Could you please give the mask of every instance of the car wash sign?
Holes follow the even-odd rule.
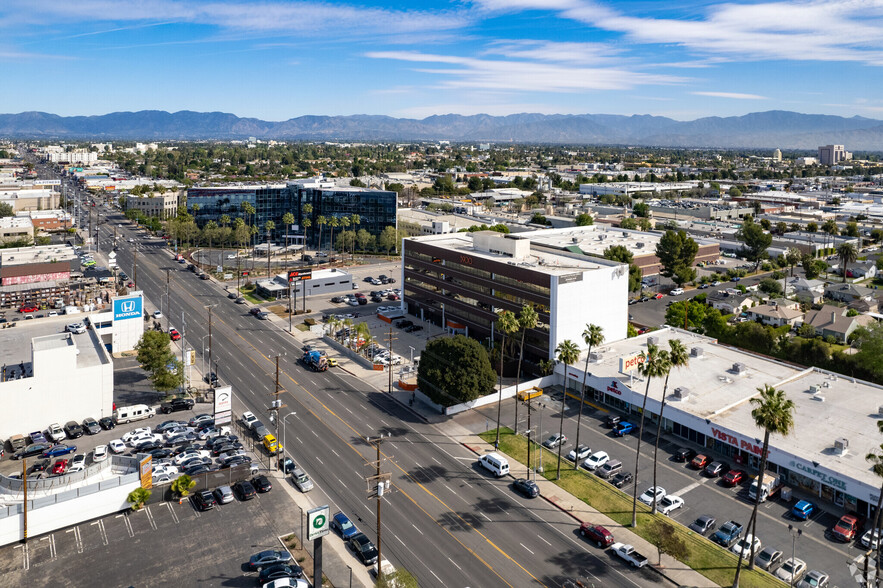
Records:
[[[127,320],[137,318],[142,318],[143,309],[142,308],[142,298],[141,293],[131,296],[115,298],[113,301],[113,317],[114,321]]]

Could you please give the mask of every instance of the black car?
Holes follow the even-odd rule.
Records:
[[[255,489],[249,481],[244,480],[236,483],[232,486],[233,491],[240,501],[245,501],[253,499],[257,494]]]
[[[20,459],[40,455],[44,452],[50,449],[52,445],[45,443],[34,443],[16,451],[11,456],[12,459]]]
[[[143,442],[135,445],[132,447],[135,451],[147,453],[148,452],[163,448],[163,444],[160,442],[152,440],[147,440]]]
[[[689,525],[688,528],[704,536],[716,528],[716,522],[715,518],[709,515],[702,515]]]
[[[98,422],[94,418],[88,417],[82,422],[82,426],[86,433],[90,435],[94,435],[100,432],[101,428]]]
[[[621,488],[631,482],[633,478],[632,474],[628,472],[621,472],[610,479],[610,483],[617,488]]]
[[[355,553],[363,564],[367,566],[374,565],[377,561],[377,549],[370,540],[364,533],[358,533],[349,540],[349,546]]]
[[[331,298],[331,302],[334,303],[341,303],[345,301],[345,298],[341,296],[335,296]]]
[[[229,298],[227,299],[231,299],[235,300],[237,298],[237,294],[234,292],[228,292],[227,297]]]
[[[98,422],[102,429],[109,430],[115,428],[116,424],[111,417],[101,417]]]
[[[606,418],[606,425],[611,428],[615,427],[615,426],[621,422],[621,416],[609,414]]]
[[[40,459],[33,463],[30,469],[31,472],[40,472],[44,471],[48,468],[51,463],[51,459]]]
[[[193,502],[197,509],[201,511],[211,510],[217,503],[215,498],[211,491],[207,490],[202,490],[193,495]]]
[[[84,431],[81,425],[75,421],[70,421],[64,425],[64,431],[68,439],[73,439],[78,438],[83,436]]]
[[[251,458],[246,455],[239,455],[232,458],[220,465],[221,469],[226,469],[245,464],[251,464]]]
[[[412,321],[408,320],[404,320],[397,322],[395,325],[397,328],[402,329],[412,326],[414,324]]]
[[[251,482],[252,484],[259,493],[267,493],[272,489],[272,485],[269,480],[265,475],[259,475],[252,479]]]
[[[249,309],[249,314],[255,316],[259,315],[262,311],[260,308],[256,307]]]
[[[168,448],[162,448],[160,449],[156,449],[149,452],[153,459],[163,459],[171,457],[173,455],[173,451]]]
[[[723,462],[718,461],[714,461],[705,468],[705,474],[711,477],[717,477],[725,475],[730,469],[729,465]]]
[[[373,295],[375,296],[371,296],[371,301],[375,303],[378,303],[383,301],[383,299],[382,297],[378,295]]]
[[[366,276],[363,281],[366,283],[371,283],[374,278],[370,276]]]
[[[211,278],[210,277],[207,273],[204,272],[199,275],[199,278],[203,280],[207,280]]]
[[[243,447],[241,443],[237,442],[233,443],[226,443],[219,445],[212,445],[212,455],[216,457],[224,453],[228,453],[235,450],[242,449]]]
[[[281,578],[302,578],[303,571],[300,566],[292,564],[277,564],[266,567],[262,570],[258,576],[258,583],[262,585],[270,581]]]
[[[195,476],[212,471],[211,467],[204,465],[198,465],[187,469],[183,470],[184,474],[185,474],[191,477]]]
[[[216,446],[220,446],[226,444],[232,444],[238,442],[238,437],[235,435],[224,435],[216,437],[206,440],[206,448],[211,448]]]
[[[194,400],[189,398],[175,398],[168,402],[162,403],[159,410],[164,414],[169,414],[176,411],[191,410],[194,405]]]
[[[538,485],[534,481],[527,479],[522,478],[514,480],[513,487],[519,492],[527,497],[532,498],[539,496],[540,492]]]
[[[684,447],[677,450],[674,455],[674,460],[678,462],[687,462],[691,460],[696,456],[696,452],[689,448]]]

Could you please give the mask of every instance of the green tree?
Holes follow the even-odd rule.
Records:
[[[638,367],[639,372],[646,380],[646,384],[639,423],[635,461],[633,488],[633,500],[632,527],[637,527],[637,489],[639,485],[639,468],[640,450],[643,434],[646,411],[646,407],[650,384],[653,378],[657,378],[667,374],[671,368],[669,355],[667,351],[659,349],[656,345],[648,344],[648,351],[641,353],[642,362]],[[656,509],[656,500],[654,495],[653,508]]]
[[[772,235],[764,231],[762,226],[747,219],[736,233],[736,239],[743,243],[743,248],[742,255],[749,261],[754,262],[755,266],[755,271],[757,271],[761,261],[767,257],[767,250],[772,242]]]
[[[653,520],[650,530],[651,543],[657,548],[658,556],[658,565],[661,565],[661,554],[667,554],[674,558],[682,561],[689,556],[689,549],[685,541],[676,531],[675,527],[662,518],[657,518]]]
[[[581,425],[581,420],[585,396],[586,384],[588,373],[588,366],[591,355],[592,348],[600,345],[604,342],[603,328],[594,324],[587,324],[582,334],[583,339],[587,347],[586,358],[583,381],[580,393],[580,401],[578,417],[578,423],[576,439],[576,447],[579,447],[579,441]],[[574,459],[574,469],[578,469],[579,459]],[[565,371],[565,382],[567,376]]]
[[[770,435],[775,434],[787,437],[793,429],[794,425],[793,414],[795,406],[794,402],[786,397],[784,392],[768,385],[756,389],[761,394],[748,400],[753,407],[751,414],[756,426],[764,431],[764,437],[761,454],[758,482],[761,481],[766,469]],[[753,536],[757,536],[756,531],[757,514],[761,498],[760,488],[758,488],[748,526],[748,530]],[[741,565],[744,558],[739,557],[733,587],[738,588]],[[749,569],[753,569],[754,563],[754,547],[752,543],[748,565]]]
[[[685,300],[672,303],[666,310],[665,317],[666,324],[679,328],[686,329],[698,327],[703,324],[709,307],[694,300]]]
[[[760,281],[758,286],[760,290],[768,294],[776,296],[783,294],[783,289],[782,285],[779,281],[772,278],[765,278]]]
[[[702,327],[705,334],[719,339],[723,337],[730,328],[720,310],[710,307],[707,308],[705,317],[702,323]]]
[[[506,344],[506,338],[514,334],[519,328],[518,321],[514,313],[508,310],[502,310],[498,313],[498,317],[495,322],[497,331],[501,333],[502,339],[499,350],[499,393],[495,449],[499,448],[500,429],[502,398],[502,380],[503,368]]]
[[[580,213],[582,214],[577,215],[575,219],[575,226],[586,226],[593,225],[594,221],[593,217],[591,215],[584,213]]]
[[[806,226],[806,231],[810,233],[816,233],[818,230],[818,224],[814,221],[810,221]]]
[[[660,261],[662,268],[660,272],[663,276],[672,279],[680,288],[685,283],[695,279],[696,272],[693,265],[698,248],[698,244],[683,231],[676,231],[670,230],[665,232],[657,245],[655,252]]]
[[[185,380],[184,367],[182,361],[175,360],[155,371],[150,374],[150,380],[156,390],[160,392],[164,392],[168,393],[181,387]]]
[[[839,231],[836,222],[832,219],[827,219],[823,224],[821,230],[829,235],[834,236],[838,235]]]
[[[860,235],[857,223],[855,222],[847,222],[844,229],[843,234],[850,237],[858,238]]]
[[[566,339],[556,346],[557,360],[565,365],[564,373],[565,389],[564,399],[562,398],[560,415],[559,420],[559,438],[563,433],[564,410],[566,405],[566,391],[568,367],[576,362],[579,357],[579,348],[573,341]],[[556,480],[560,480],[561,472],[561,455],[564,443],[558,444],[558,455]]]
[[[644,202],[638,202],[633,205],[632,210],[633,214],[638,217],[644,218],[648,218],[650,215],[650,208],[648,204]]]
[[[176,359],[170,348],[171,340],[168,334],[163,331],[150,331],[145,331],[135,348],[137,352],[137,360],[141,368],[150,373],[165,367],[169,363]]]
[[[653,457],[653,487],[657,486],[658,448],[661,435],[661,429],[663,421],[663,413],[666,401],[669,378],[671,369],[676,368],[686,367],[689,361],[689,356],[686,346],[678,339],[670,339],[669,344],[668,358],[669,364],[669,368],[665,373],[665,380],[658,418]],[[653,505],[653,513],[656,514],[656,503],[654,500]]]
[[[127,502],[132,504],[132,510],[136,511],[141,509],[152,494],[150,490],[143,488],[137,488],[131,491],[127,497]]]
[[[207,240],[208,244],[208,248],[211,249],[213,240],[217,236],[218,232],[218,224],[213,220],[209,220],[205,225],[202,230],[203,238]]]
[[[176,479],[171,485],[171,490],[182,498],[187,497],[189,494],[191,489],[196,486],[196,482],[189,475],[183,474]]]
[[[482,190],[482,181],[480,177],[476,176],[471,176],[466,184],[471,192],[478,192]]]
[[[883,364],[880,360],[883,355],[883,323],[878,322],[869,327],[863,327],[856,330],[856,335],[852,343],[859,351],[853,356],[855,363],[865,371],[874,382],[883,382]]]
[[[841,271],[843,278],[843,283],[845,283],[847,279],[848,269],[848,265],[855,262],[858,256],[858,252],[856,246],[850,242],[844,242],[837,248],[837,255],[841,264]]]
[[[486,350],[474,339],[461,335],[450,337],[442,337],[431,340],[421,354],[421,360],[418,369],[418,386],[432,401],[445,406],[450,406],[485,396],[493,391],[496,377]]]
[[[734,186],[729,189],[728,193],[730,197],[736,198],[741,197],[742,193],[740,189],[735,186]]]
[[[9,217],[14,216],[14,209],[10,204],[6,203],[0,203],[0,218],[5,217]]]
[[[389,255],[391,250],[395,249],[397,244],[397,233],[395,228],[391,226],[385,226],[381,233],[378,240],[378,245],[386,251],[387,258]]]
[[[638,223],[637,219],[629,217],[623,217],[620,222],[620,228],[632,230],[638,230]]]
[[[319,233],[318,248],[320,249],[323,247],[322,242],[322,234],[324,226],[327,224],[327,220],[325,216],[319,215],[317,218],[316,223],[319,228]]]

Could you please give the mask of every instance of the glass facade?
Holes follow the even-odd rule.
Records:
[[[298,188],[292,184],[291,189],[296,192],[297,206],[295,212],[296,223],[301,224],[304,217],[302,208],[304,204],[312,205],[310,237],[310,243],[318,244],[319,232],[318,217],[323,216],[327,219],[334,217],[338,218],[359,215],[360,225],[350,226],[349,230],[365,229],[372,235],[379,236],[386,226],[396,227],[396,216],[397,194],[391,191],[337,188]],[[324,243],[319,246],[328,246],[327,242],[331,237],[329,227],[326,225],[321,232]],[[337,227],[335,233],[343,228]]]

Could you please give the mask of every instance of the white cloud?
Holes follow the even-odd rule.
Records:
[[[564,63],[587,64],[596,64],[616,59],[618,64],[622,64],[625,59],[620,48],[604,43],[582,42],[560,42],[536,40],[505,40],[501,39],[493,42],[481,53],[485,55],[498,55],[511,59]]]
[[[699,96],[715,97],[732,99],[747,100],[767,100],[768,98],[764,96],[753,94],[724,92],[702,91],[697,91],[695,92],[691,92],[691,94]]]

